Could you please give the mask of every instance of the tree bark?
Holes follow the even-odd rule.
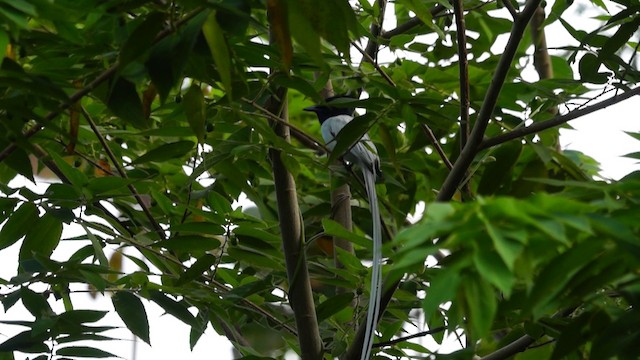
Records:
[[[297,201],[297,194],[295,180],[282,161],[282,157],[287,155],[272,147],[269,152],[272,163],[276,194],[279,222],[282,238],[289,285],[288,296],[294,315],[298,331],[298,338],[302,359],[309,360],[320,360],[323,356],[323,346],[319,331],[310,281],[304,249],[304,241],[302,231],[301,216]],[[272,96],[267,107],[272,113],[277,114],[286,122],[288,118],[286,96],[286,88],[277,88],[275,96]],[[289,127],[273,122],[274,132],[286,141],[290,141]]]

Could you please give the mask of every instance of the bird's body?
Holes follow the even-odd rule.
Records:
[[[343,156],[346,161],[359,167],[362,171],[371,211],[373,226],[373,258],[371,288],[367,316],[366,328],[361,355],[361,360],[369,360],[380,309],[382,279],[381,226],[379,210],[375,186],[376,180],[382,177],[379,160],[376,148],[368,135],[364,134],[358,142],[349,149]],[[343,98],[339,96],[326,99],[327,105],[321,105],[305,108],[306,111],[311,111],[316,113],[321,124],[322,135],[328,149],[332,151],[335,147],[337,135],[353,118],[354,109],[345,107],[333,106],[334,101]]]

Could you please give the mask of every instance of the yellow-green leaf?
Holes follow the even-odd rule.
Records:
[[[216,19],[216,12],[212,11],[203,25],[202,30],[210,50],[217,70],[220,76],[223,85],[227,93],[231,98],[231,64],[229,51],[223,32]]]

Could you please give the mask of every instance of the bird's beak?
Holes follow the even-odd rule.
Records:
[[[307,107],[303,109],[304,111],[315,112],[319,109],[318,108],[317,106],[309,106],[311,107]]]

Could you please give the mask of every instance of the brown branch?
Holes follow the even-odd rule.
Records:
[[[37,123],[22,134],[24,139],[28,139],[43,129],[46,124],[51,121],[59,115],[103,83],[111,78],[117,73],[119,67],[119,63],[117,60],[112,66],[107,69],[87,85],[70,96],[66,102],[60,105],[58,109],[52,111],[47,114]],[[186,15],[172,26],[159,32],[153,42],[154,44],[171,34],[177,29],[202,11],[203,7],[199,7]],[[0,163],[16,150],[17,146],[15,142],[13,142],[0,152]]]
[[[377,0],[376,3],[379,9],[379,16],[377,20],[372,21],[370,28],[370,35],[371,35],[363,53],[368,55],[369,61],[373,64],[377,64],[377,56],[379,49],[378,37],[379,37],[382,31],[383,24],[387,2],[387,0]]]
[[[527,4],[518,19],[514,21],[509,39],[504,52],[501,57],[497,66],[492,80],[467,143],[455,163],[453,168],[445,180],[436,198],[437,201],[447,201],[451,199],[465,175],[478,150],[498,99],[502,87],[505,81],[521,40],[526,29],[529,21],[535,10],[540,4],[541,0],[528,0]]]
[[[363,56],[363,62],[367,62],[372,64],[377,71],[391,86],[396,87],[396,85],[394,82],[389,76],[367,52],[359,47],[355,42],[352,42],[352,46],[354,46]]]
[[[308,134],[291,123],[282,119],[275,114],[271,111],[260,105],[254,101],[246,98],[242,98],[242,102],[243,101],[249,104],[264,114],[270,120],[288,128],[289,128],[291,134],[304,144],[309,148],[318,151],[322,151],[326,153],[330,153],[329,149],[323,144]]]
[[[534,61],[534,66],[541,80],[546,79],[550,79],[554,77],[553,71],[553,67],[550,55],[547,46],[545,31],[545,22],[546,18],[543,6],[541,5],[536,10],[531,20],[531,26],[530,26],[534,51],[533,59]],[[553,146],[556,150],[560,151],[559,131],[550,137],[551,143],[546,145]],[[558,106],[553,106],[546,110],[552,117],[558,114]]]
[[[283,153],[275,148],[269,148],[269,154],[272,164],[279,220],[289,284],[289,299],[299,333],[298,338],[302,359],[319,360],[323,358],[323,344],[320,336],[313,297],[304,249],[304,243],[300,211],[298,206],[296,184],[292,174],[288,171],[282,160]],[[271,96],[269,103],[266,108],[270,113],[279,114],[282,120],[287,122],[286,88],[277,88],[275,94]],[[290,141],[289,127],[285,126],[280,122],[272,122],[275,133],[286,141]]]
[[[121,177],[127,179],[128,177],[122,166],[110,148],[106,140],[96,125],[91,116],[82,105],[80,108],[83,115],[102,146],[103,149]],[[165,239],[166,238],[164,229],[161,227],[140,195],[137,191],[133,184],[128,184],[127,186],[150,223],[161,239]]]
[[[511,0],[502,0],[502,2],[504,6],[509,12],[514,20],[516,20],[519,16],[518,12],[515,8],[513,4],[512,5]]]
[[[453,0],[453,5],[456,25],[458,56],[459,60],[460,96],[460,149],[462,150],[466,144],[469,133],[469,119],[470,97],[468,66],[468,58],[466,46],[466,31],[464,15],[464,5],[462,0]]]
[[[450,171],[453,167],[453,164],[451,163],[443,149],[435,136],[435,135],[429,126],[425,124],[421,124],[421,127],[426,136],[430,139],[434,147],[444,163]]]
[[[624,101],[632,97],[640,94],[640,86],[636,88],[597,103],[593,105],[572,111],[564,115],[558,116],[546,121],[538,122],[526,127],[522,127],[501,135],[496,136],[486,140],[482,141],[478,147],[478,150],[486,149],[506,142],[515,139],[530,135],[552,128],[597,111]]]
[[[394,36],[406,33],[407,32],[416,27],[424,24],[418,17],[414,17],[404,23],[399,25],[394,29],[380,33],[380,37],[383,39],[389,39]],[[436,16],[447,9],[442,5],[438,4],[431,9],[430,12],[432,16]]]

